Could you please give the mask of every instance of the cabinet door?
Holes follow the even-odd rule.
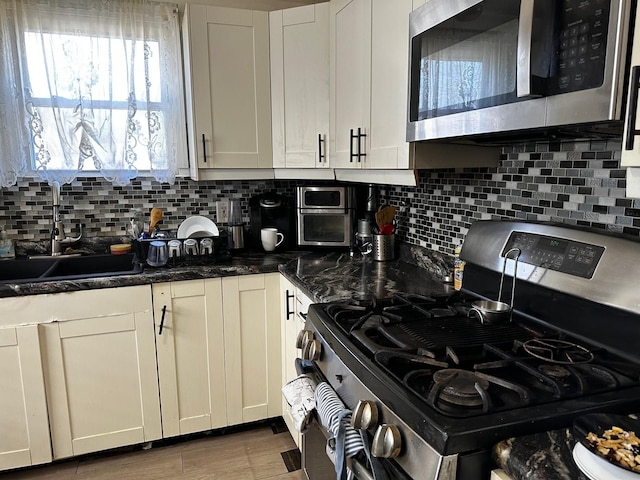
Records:
[[[282,375],[280,326],[279,273],[222,278],[225,345],[225,366],[227,397],[227,416],[229,425],[244,423],[281,415],[281,395]]]
[[[41,357],[37,324],[28,326],[0,328],[0,404],[0,465],[2,470],[50,462],[52,460]]]
[[[329,128],[329,8],[328,3],[312,5],[270,12],[270,31],[273,149],[273,167],[278,168],[329,168],[329,160],[327,144]]]
[[[185,9],[184,33],[187,102],[189,145],[193,153],[192,166],[202,169],[215,168],[272,168],[269,56],[269,28],[268,13],[248,10],[188,4]]]
[[[64,300],[69,309],[60,308],[56,314],[57,320],[41,326],[44,334],[44,371],[54,459],[62,458],[161,438],[161,428],[151,292],[150,286],[141,286],[57,294],[57,298]]]
[[[298,333],[296,315],[296,296],[297,290],[295,286],[283,276],[280,277],[281,325],[282,357],[282,381],[283,385],[297,377],[297,373],[295,367],[295,360],[298,356],[298,352],[296,348],[296,341]],[[298,448],[301,448],[301,435],[296,428],[288,407],[288,404],[283,395],[282,400],[282,416]]]
[[[168,437],[212,429],[226,426],[226,396],[224,370],[224,352],[221,279],[207,279],[157,284],[153,285],[154,314],[156,319],[156,338],[158,361],[158,370],[162,411],[163,436]]]
[[[332,168],[362,168],[366,157],[353,157],[357,150],[358,141],[360,141],[362,155],[367,154],[365,138],[355,139],[351,138],[351,132],[356,135],[359,127],[361,135],[367,135],[370,111],[371,33],[371,0],[331,0],[330,5],[330,151]]]
[[[409,144],[406,140],[408,82],[408,44],[409,30],[408,19],[416,0],[373,0],[372,5],[371,67],[370,126],[367,138],[367,147],[366,168],[405,169],[410,167]]]

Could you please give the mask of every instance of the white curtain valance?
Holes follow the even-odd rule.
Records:
[[[126,184],[141,171],[148,171],[160,182],[174,183],[179,159],[186,157],[186,141],[179,23],[176,5],[138,0],[0,0],[1,50],[10,54],[0,57],[1,80],[0,105],[15,113],[15,125],[10,125],[0,132],[1,136],[14,136],[9,130],[17,130],[18,145],[1,150],[0,169],[3,179],[17,169],[16,177],[30,167],[41,177],[49,182],[68,183],[80,173],[95,175],[97,171],[108,180],[119,185]]]

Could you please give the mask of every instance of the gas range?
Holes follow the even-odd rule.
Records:
[[[637,249],[637,244],[627,240],[556,226],[511,222],[477,222],[468,234],[462,254],[467,262],[462,292],[432,296],[406,296],[311,305],[306,326],[315,345],[305,351],[322,378],[327,380],[349,409],[356,411],[368,403],[379,411],[377,423],[365,426],[370,437],[390,436],[379,430],[394,427],[401,444],[388,461],[399,467],[407,478],[450,480],[489,478],[491,448],[498,441],[513,436],[565,427],[582,414],[599,411],[624,411],[636,407],[640,399],[640,363],[636,349],[621,339],[618,328],[636,332],[640,315],[632,309],[625,288],[608,292],[608,302],[602,301],[605,291],[618,281],[606,276],[620,259],[620,248]],[[515,246],[523,250],[517,273],[517,292],[509,320],[482,324],[472,309],[474,301],[494,298],[503,279],[504,253]],[[597,251],[597,261],[576,267],[568,252]],[[559,248],[551,259],[537,260],[550,243]],[[506,268],[505,286],[510,290],[514,269]],[[558,274],[565,277],[562,290],[557,290]]]

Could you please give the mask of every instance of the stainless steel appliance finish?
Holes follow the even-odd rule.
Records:
[[[557,127],[597,128],[613,124],[620,135],[626,60],[628,48],[631,0],[568,0],[561,2],[537,2],[530,0],[503,2],[496,0],[431,0],[410,15],[410,74],[407,141],[422,141],[470,136],[505,138],[516,131]],[[437,82],[438,76],[446,76],[447,81]]]
[[[629,337],[640,322],[640,311],[631,308],[640,272],[635,254],[639,244],[629,239],[555,225],[517,222],[479,221],[471,226],[460,255],[466,262],[462,293],[443,293],[429,297],[399,295],[391,299],[362,298],[349,302],[310,305],[301,354],[320,378],[328,382],[357,419],[363,416],[356,413],[364,401],[376,406],[378,420],[362,422],[373,452],[382,464],[399,472],[388,477],[418,480],[488,480],[491,467],[491,447],[499,441],[513,436],[568,427],[577,416],[597,411],[621,412],[634,410],[640,401],[640,353]],[[514,273],[517,277],[512,320],[485,325],[469,314],[475,300],[492,298],[503,281],[505,290],[513,291]],[[508,262],[504,276],[505,255],[519,249],[517,273],[512,262]],[[315,449],[303,455],[316,456],[324,453]],[[366,468],[358,478],[371,478]]]
[[[308,186],[304,187],[297,187],[297,242],[298,246],[337,247],[350,247],[353,241],[355,209],[355,192],[353,187],[341,186]]]

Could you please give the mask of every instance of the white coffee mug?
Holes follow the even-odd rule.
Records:
[[[265,251],[272,251],[283,242],[284,236],[282,233],[278,232],[276,228],[261,228],[261,239],[262,245]]]

